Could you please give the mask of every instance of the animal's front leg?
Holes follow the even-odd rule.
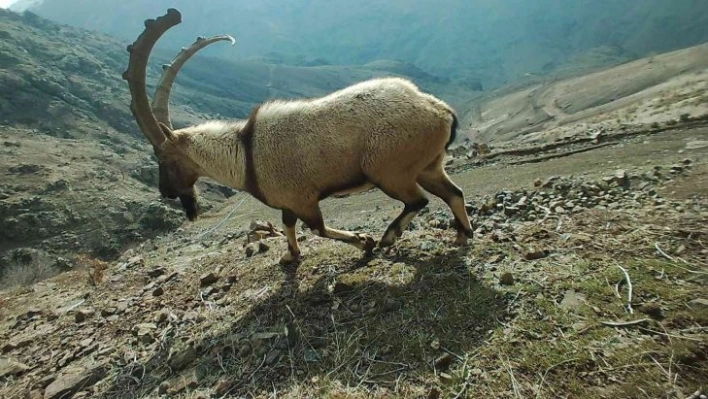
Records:
[[[377,242],[371,236],[364,234],[354,233],[347,231],[335,229],[325,226],[319,207],[316,203],[315,205],[298,213],[298,218],[302,219],[307,226],[316,234],[320,236],[344,242],[353,246],[363,251],[368,255],[372,254]]]
[[[297,237],[295,227],[297,220],[297,216],[291,210],[282,210],[282,220],[288,244],[288,251],[281,257],[280,264],[285,265],[295,263],[299,261],[301,252],[297,241]]]

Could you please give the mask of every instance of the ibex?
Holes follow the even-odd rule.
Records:
[[[236,41],[227,35],[199,39],[165,66],[152,103],[148,99],[146,84],[147,61],[154,45],[167,30],[181,22],[181,14],[175,9],[169,9],[165,15],[145,21],[145,29],[128,49],[130,55],[128,68],[122,77],[128,82],[132,99],[130,108],[141,130],[152,144],[159,166],[159,189],[162,196],[171,199],[179,198],[188,220],[196,220],[199,210],[194,185],[198,178],[205,176],[235,189],[245,191],[269,207],[281,210],[289,251],[280,259],[283,264],[299,261],[300,253],[295,227],[298,218],[317,235],[348,243],[370,255],[378,244],[370,236],[331,228],[324,224],[318,202],[330,196],[359,192],[376,187],[392,198],[402,202],[405,209],[389,224],[378,245],[379,249],[388,247],[402,234],[416,214],[429,203],[422,188],[445,201],[454,215],[457,233],[456,244],[466,245],[473,232],[465,207],[463,192],[444,171],[444,158],[448,146],[454,140],[458,122],[453,108],[432,95],[421,92],[412,82],[401,78],[379,78],[361,82],[319,98],[286,101],[276,100],[266,102],[254,108],[247,120],[213,121],[173,131],[168,106],[170,93],[175,77],[186,61],[202,48],[221,40]]]

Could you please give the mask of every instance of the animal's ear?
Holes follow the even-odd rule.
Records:
[[[172,131],[168,126],[161,122],[159,122],[159,125],[161,129],[167,140],[172,141],[174,141],[175,137],[174,133]]]

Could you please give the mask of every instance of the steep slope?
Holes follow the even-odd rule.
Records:
[[[657,128],[693,118],[708,117],[708,43],[697,46],[646,58],[618,66],[571,78],[532,77],[520,88],[521,83],[488,93],[470,103],[464,118],[464,124],[475,140],[513,147],[529,143],[544,143],[571,138],[580,135],[595,135],[607,130],[621,128]]]
[[[323,61],[333,64],[362,64],[381,59],[401,59],[440,76],[451,76],[482,83],[484,87],[495,87],[528,73],[547,73],[565,65],[581,62],[612,64],[656,52],[660,53],[708,41],[708,3],[700,0],[647,0],[639,2],[606,0],[535,0],[452,0],[442,5],[438,1],[424,0],[413,3],[405,0],[382,1],[312,0],[308,1],[262,0],[194,2],[190,0],[118,1],[65,0],[47,0],[29,10],[54,20],[130,39],[142,29],[142,20],[162,14],[169,7],[179,8],[185,16],[184,30],[170,35],[169,44],[173,47],[181,46],[198,34],[228,32],[240,39],[237,52],[215,47],[212,53],[227,57],[267,57],[272,60],[311,62]]]
[[[0,273],[11,264],[37,261],[38,256],[51,265],[52,259],[29,249],[70,254],[86,251],[95,256],[111,257],[127,245],[181,226],[183,219],[179,210],[160,202],[156,188],[156,168],[151,149],[137,128],[128,108],[130,102],[126,83],[120,78],[127,62],[126,43],[104,35],[56,24],[30,13],[22,15],[0,10],[0,142],[0,175]],[[245,117],[256,103],[272,98],[310,97],[320,95],[372,76],[391,75],[381,65],[354,67],[325,66],[299,67],[242,61],[229,62],[200,55],[187,64],[176,82],[172,99],[173,121],[177,127],[212,117],[227,118]],[[403,63],[391,63],[398,73],[408,71],[419,84],[456,104],[465,103],[476,96],[475,92],[456,89],[443,80],[408,67]],[[205,196],[207,209],[234,193],[207,180],[199,185]],[[160,65],[172,58],[176,50],[162,50],[155,53],[149,67],[150,90],[161,72]]]

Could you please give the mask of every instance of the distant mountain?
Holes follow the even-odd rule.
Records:
[[[19,0],[15,2],[10,6],[10,10],[17,12],[22,12],[26,10],[34,8],[39,7],[44,0]]]
[[[364,64],[383,59],[392,59],[410,63],[434,75],[459,78],[488,87],[495,87],[528,73],[547,73],[579,60],[604,65],[615,64],[655,52],[659,53],[708,42],[708,0],[653,0],[631,1],[603,0],[452,0],[444,2],[429,0],[410,1],[406,0],[313,0],[299,1],[277,0],[216,0],[204,1],[182,0],[102,0],[47,0],[28,6],[33,0],[21,0],[12,9],[27,8],[40,15],[60,22],[104,32],[130,40],[142,29],[143,20],[163,14],[168,7],[180,8],[184,17],[183,25],[167,36],[165,46],[178,47],[190,42],[198,35],[229,33],[238,38],[237,49],[220,47],[209,50],[211,54],[236,59],[252,57],[291,64]],[[599,60],[592,59],[599,52],[604,54]]]

